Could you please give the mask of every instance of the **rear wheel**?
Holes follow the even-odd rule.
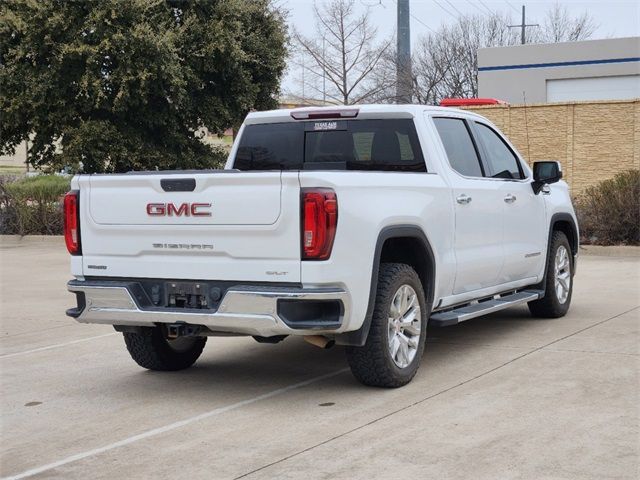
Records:
[[[396,263],[383,263],[380,268],[375,306],[370,329],[365,345],[361,347],[350,347],[346,348],[347,358],[353,374],[360,382],[366,385],[384,387],[400,387],[411,381],[418,369],[424,349],[428,315],[421,283],[415,271],[409,265]]]
[[[560,231],[554,231],[552,236],[546,273],[545,284],[545,296],[541,299],[533,301],[528,303],[529,310],[533,316],[544,318],[556,318],[564,316],[568,311],[571,301],[573,285],[573,264],[570,244],[565,234]]]
[[[125,342],[130,355],[138,365],[151,370],[164,371],[173,371],[185,369],[193,365],[202,352],[208,337],[180,337],[173,339],[166,338],[163,327],[142,328],[139,333],[123,332]]]

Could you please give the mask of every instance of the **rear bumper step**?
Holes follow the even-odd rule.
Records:
[[[68,310],[67,314],[82,323],[92,323],[125,326],[154,326],[158,324],[174,324],[181,323],[204,326],[212,331],[268,337],[279,335],[306,335],[320,332],[339,333],[350,310],[349,295],[345,290],[333,287],[316,288],[253,286],[234,286],[226,291],[216,310],[189,310],[150,308],[140,305],[130,291],[131,286],[122,282],[89,280],[85,281],[71,280],[67,286],[69,291],[77,295],[78,307]]]
[[[502,296],[493,299],[467,305],[447,311],[433,313],[429,320],[429,325],[442,327],[447,326],[454,325],[463,321],[467,320],[505,309],[513,306],[523,304],[537,299],[543,297],[543,292],[536,290],[526,290]]]

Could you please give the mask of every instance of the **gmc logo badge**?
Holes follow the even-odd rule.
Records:
[[[197,217],[202,216],[210,216],[213,214],[209,211],[205,210],[211,207],[211,203],[183,203],[178,206],[172,203],[149,203],[146,207],[146,211],[149,216],[174,216],[178,217],[183,216],[193,216]]]

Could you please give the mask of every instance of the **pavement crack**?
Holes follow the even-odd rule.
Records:
[[[615,355],[624,356],[639,357],[640,353],[635,353],[637,354],[632,353],[620,352],[610,352],[591,350],[567,349],[557,348],[552,349],[545,349],[551,352],[556,352],[563,353],[561,352],[574,353],[600,354],[605,355]]]
[[[1,338],[3,339],[8,338],[12,338],[20,336],[28,335],[33,334],[37,334],[44,331],[48,331],[61,328],[68,328],[74,325],[67,322],[65,324],[59,325],[53,327],[43,328],[35,330],[13,334],[3,334]]]
[[[325,440],[257,468],[236,477],[232,480],[238,480],[246,477],[286,461],[358,431],[430,400],[495,372],[517,361],[557,343],[622,316],[640,308],[640,305],[588,326],[519,355],[510,360],[477,375],[405,406],[351,429],[329,438]]]
[[[190,425],[202,420],[216,416],[283,394],[292,390],[307,386],[341,374],[347,372],[349,368],[345,368],[324,374],[267,392],[263,394],[210,410],[197,415],[174,422],[170,424],[154,428],[106,445],[72,455],[57,461],[27,470],[14,475],[2,478],[2,480],[17,480],[33,476],[47,471],[119,448]]]
[[[521,350],[528,347],[524,346],[496,345],[476,343],[464,342],[453,342],[427,341],[427,345],[437,345],[460,346],[464,346],[483,347],[495,349],[516,350]]]
[[[28,350],[5,354],[0,355],[0,360],[14,357],[26,355],[59,348],[71,345],[85,342],[106,337],[110,336],[117,335],[117,332],[109,333],[91,337],[82,338],[59,344],[49,345]]]

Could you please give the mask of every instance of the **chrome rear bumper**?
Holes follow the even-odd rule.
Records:
[[[347,323],[345,319],[350,310],[350,301],[348,293],[344,289],[332,287],[312,288],[291,287],[241,286],[232,287],[227,290],[215,311],[200,311],[163,308],[141,308],[127,286],[121,282],[71,280],[67,286],[69,291],[78,294],[78,307],[67,311],[67,315],[75,318],[78,322],[130,326],[154,326],[160,323],[183,323],[195,325],[202,325],[214,332],[235,333],[268,337],[278,335],[302,335],[324,333],[341,333],[343,328]],[[337,302],[340,306],[336,320],[329,322],[319,318],[317,322],[307,321],[296,325],[284,318],[279,307],[282,301],[289,302],[300,302],[298,306],[304,308],[304,302]]]

